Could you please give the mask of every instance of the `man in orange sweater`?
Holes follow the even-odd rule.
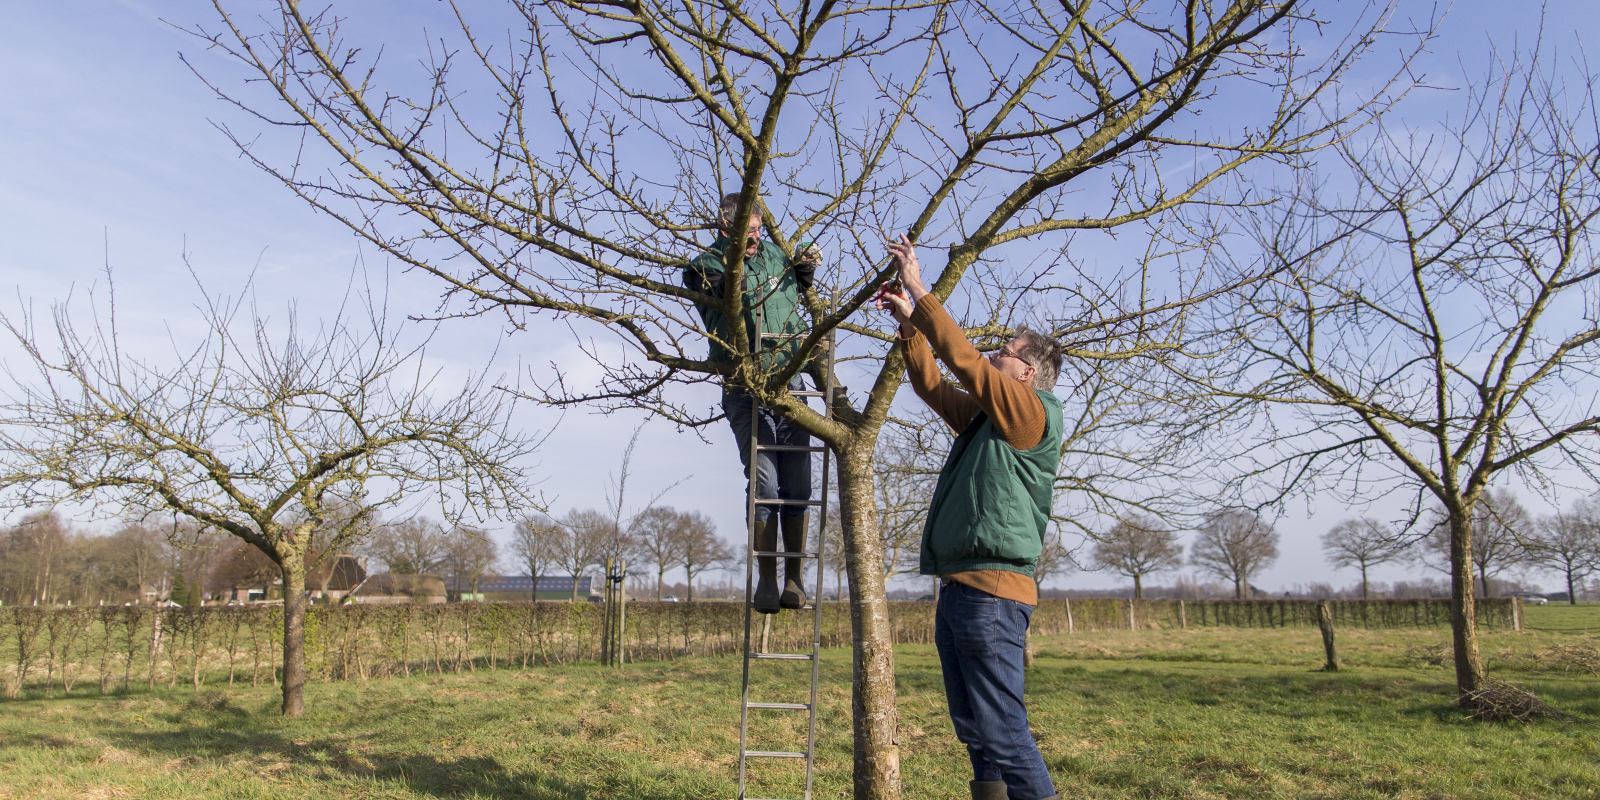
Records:
[[[923,535],[920,572],[941,577],[935,635],[954,732],[967,747],[974,773],[971,789],[973,800],[1042,800],[1058,797],[1028,726],[1024,698],[1024,637],[1038,596],[1032,570],[1043,548],[1064,427],[1061,401],[1052,393],[1063,359],[1056,341],[1024,328],[1005,346],[985,359],[921,281],[920,268],[910,241],[904,236],[888,247],[898,262],[903,293],[886,283],[879,291],[879,306],[895,314],[914,391],[958,434],[939,477]],[[935,352],[961,384],[959,388],[941,379]]]

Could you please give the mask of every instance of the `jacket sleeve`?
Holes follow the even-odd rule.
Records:
[[[683,280],[686,288],[707,294],[719,299],[724,296],[725,272],[718,269],[709,269],[697,262],[692,262],[684,269]]]
[[[899,341],[906,355],[909,376],[915,393],[958,434],[964,430],[979,409],[978,403],[966,392],[946,381],[940,373],[928,341],[920,332],[913,328],[908,339],[904,333],[899,334]]]
[[[1018,450],[1030,450],[1043,440],[1047,421],[1043,403],[1031,387],[1002,373],[971,345],[962,329],[948,314],[934,295],[928,294],[917,303],[911,318],[912,324],[922,333],[979,407],[985,411],[1007,443]]]

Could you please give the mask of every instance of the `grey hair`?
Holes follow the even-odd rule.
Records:
[[[727,229],[733,222],[733,216],[737,209],[741,193],[724,194],[720,202],[719,218],[722,229]],[[753,217],[759,218],[765,213],[764,201],[757,195],[752,212]]]
[[[1063,358],[1060,346],[1055,339],[1024,326],[1019,326],[1013,340],[1016,344],[1015,352],[1018,358],[1035,367],[1036,374],[1033,380],[1033,389],[1043,391],[1052,391],[1058,380]]]

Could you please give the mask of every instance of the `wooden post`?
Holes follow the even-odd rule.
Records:
[[[1031,629],[1025,629],[1024,669],[1031,669],[1034,664],[1034,651],[1031,640]]]
[[[1136,624],[1134,600],[1130,598],[1127,602],[1127,613],[1130,631],[1136,630]]]
[[[1069,597],[1063,600],[1067,623],[1067,633],[1072,635],[1075,631],[1074,620]]]
[[[1186,610],[1185,601],[1179,598],[1178,605],[1178,615],[1179,617],[1180,629],[1186,629]]]
[[[771,627],[771,622],[774,615],[768,614],[762,614],[762,627],[757,652],[762,654],[769,653],[769,639]]]
[[[1519,633],[1523,631],[1522,617],[1523,603],[1522,598],[1513,596],[1512,599],[1512,622],[1514,631]]]
[[[1341,665],[1336,643],[1332,611],[1328,601],[1324,600],[1318,604],[1318,619],[1325,647],[1326,657],[1325,671],[1338,671]]]

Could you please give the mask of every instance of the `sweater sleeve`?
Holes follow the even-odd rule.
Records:
[[[925,337],[967,391],[963,392],[989,415],[996,429],[1007,443],[1018,450],[1030,450],[1042,441],[1047,422],[1043,403],[1031,387],[1002,373],[971,345],[960,326],[951,318],[934,295],[928,294],[918,301],[910,321]]]
[[[913,328],[909,337],[899,333],[899,341],[905,351],[910,379],[915,393],[958,434],[965,428],[979,409],[978,403],[967,393],[945,381],[940,373],[927,340],[920,332]]]

